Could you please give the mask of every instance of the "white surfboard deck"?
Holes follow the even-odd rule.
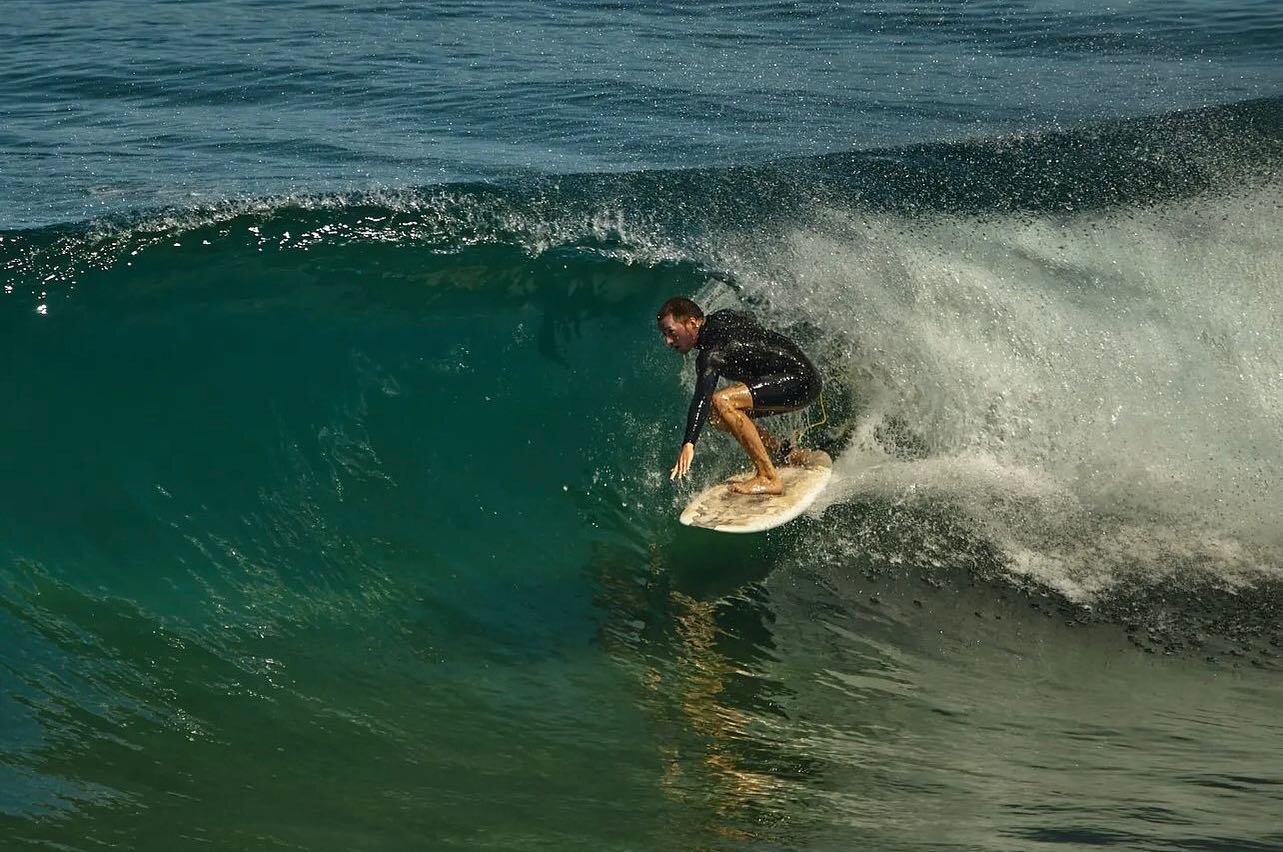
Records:
[[[749,533],[765,531],[791,521],[807,510],[828,483],[832,474],[832,460],[825,452],[809,451],[804,464],[776,466],[785,490],[779,495],[747,495],[731,492],[728,484],[751,478],[753,471],[746,472],[704,490],[694,497],[679,517],[682,524],[730,533]]]

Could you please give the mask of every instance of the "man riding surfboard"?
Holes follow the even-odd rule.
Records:
[[[696,386],[689,409],[684,440],[669,479],[681,478],[688,475],[697,441],[705,422],[734,435],[757,469],[755,477],[728,486],[738,494],[780,494],[784,488],[754,418],[798,410],[816,401],[821,391],[820,373],[796,344],[783,335],[762,327],[749,312],[722,309],[707,315],[689,298],[676,296],[663,303],[657,315],[658,328],[667,345],[682,354],[698,349]],[[723,376],[733,383],[717,390],[718,378]]]

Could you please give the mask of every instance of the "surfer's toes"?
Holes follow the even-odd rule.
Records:
[[[773,480],[760,476],[741,482],[733,483],[729,487],[732,492],[741,494],[760,495],[777,495],[783,493],[783,483],[778,479]]]

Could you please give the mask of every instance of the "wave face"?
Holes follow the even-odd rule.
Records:
[[[298,756],[276,793],[302,810],[330,752],[372,760],[329,790],[375,820],[405,818],[379,766],[392,767],[421,803],[462,795],[456,814],[432,805],[433,827],[463,844],[485,809],[573,770],[650,761],[634,692],[651,662],[586,658],[587,645],[649,642],[644,615],[623,617],[657,575],[697,574],[703,564],[742,561],[747,573],[802,561],[850,570],[981,577],[1097,609],[1137,597],[1273,589],[1283,568],[1283,307],[1277,291],[1283,276],[1283,101],[1275,99],[1083,129],[799,159],[758,167],[577,176],[366,195],[287,196],[0,234],[3,382],[0,603],[5,764],[0,816],[52,842],[85,828],[68,816],[96,814],[91,837],[150,843],[119,816],[161,795],[196,797],[213,783],[255,827],[223,840],[309,839],[256,810],[257,764],[285,752]],[[695,485],[673,490],[667,480],[691,378],[655,338],[651,316],[662,298],[684,291],[713,306],[744,304],[806,343],[826,374],[825,421],[808,435],[837,455],[837,480],[815,518],[761,544],[674,538],[675,507],[739,461],[735,449],[710,438],[700,448]],[[602,837],[708,842],[707,824],[660,828],[691,800],[660,798],[643,771],[612,780],[618,796],[584,802],[580,818]],[[675,627],[688,654],[701,647],[697,604]],[[516,741],[566,745],[555,761],[529,745],[517,770],[504,758]],[[555,819],[526,802],[526,827]],[[151,762],[160,753],[182,755],[164,772]],[[430,735],[448,717],[450,742]],[[779,784],[804,784],[805,766]]]

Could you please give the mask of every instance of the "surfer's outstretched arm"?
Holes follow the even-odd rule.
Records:
[[[676,462],[670,474],[670,479],[677,479],[685,476],[689,471],[699,435],[708,419],[711,407],[711,399],[718,380],[718,372],[707,351],[701,351],[697,360],[697,378],[691,403],[689,407],[684,440]]]
[[[700,352],[697,361],[697,377],[691,402],[689,407],[683,443],[695,444],[698,440],[701,431],[708,419],[711,408],[711,399],[719,378],[719,374],[707,350]]]

